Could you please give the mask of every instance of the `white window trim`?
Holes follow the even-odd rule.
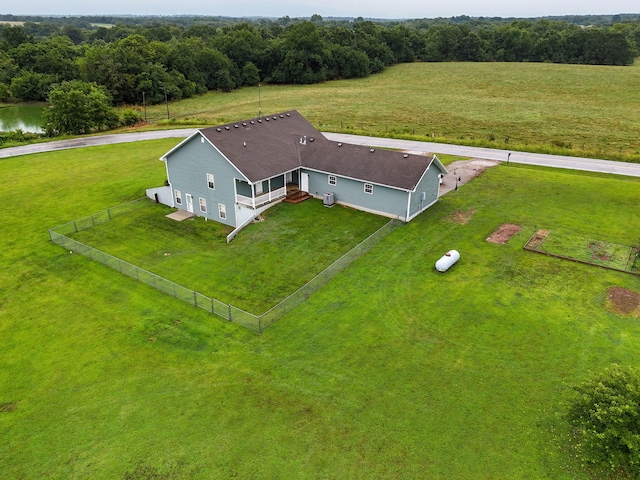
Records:
[[[369,183],[365,183],[364,186],[364,193],[369,194],[373,194],[374,189],[373,184]]]
[[[176,204],[181,205],[182,205],[182,199],[180,190],[175,189],[174,192],[174,197]]]
[[[227,218],[226,213],[226,206],[223,204],[219,203],[218,206],[219,217],[222,219],[226,219]]]
[[[338,185],[337,184],[337,176],[333,175],[328,175],[328,184],[334,186]]]
[[[255,184],[255,191],[256,195],[261,195],[264,191],[263,186],[263,182],[261,181]]]
[[[215,190],[215,179],[213,174],[207,173],[206,175],[207,183],[207,187],[212,190]]]
[[[207,213],[207,210],[206,199],[202,197],[199,197],[199,207],[201,212],[203,213]]]

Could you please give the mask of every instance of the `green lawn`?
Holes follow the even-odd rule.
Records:
[[[325,82],[321,84],[288,86],[262,85],[260,92],[262,112],[267,113],[296,109],[321,130],[422,139],[521,150],[640,161],[640,139],[637,133],[640,126],[640,62],[628,67],[616,67],[527,63],[475,63],[448,62],[401,64],[364,79]],[[258,114],[258,88],[250,87],[227,93],[216,92],[170,104],[171,116],[178,121],[215,124],[253,117]],[[149,118],[166,119],[165,105],[147,107]]]
[[[618,316],[605,310],[606,289],[614,285],[640,291],[638,277],[527,253],[521,246],[539,228],[566,228],[621,244],[633,245],[640,230],[640,180],[628,178],[513,166],[498,166],[454,192],[412,222],[397,229],[318,292],[259,336],[50,243],[45,229],[141,196],[146,187],[162,184],[166,172],[157,158],[175,144],[175,139],[42,154],[0,161],[1,236],[0,247],[0,478],[70,478],[141,479],[212,478],[575,479],[606,478],[584,471],[571,448],[571,435],[561,417],[567,386],[613,361],[636,366],[640,355],[639,319]],[[485,239],[504,222],[520,224],[523,229],[505,245],[488,244]],[[451,247],[461,251],[461,260],[446,274],[435,273],[434,262]],[[467,225],[448,220],[454,210],[476,211]]]
[[[322,202],[314,199],[295,205],[284,203],[276,205],[262,215],[265,221],[247,226],[229,245],[225,239],[231,228],[216,222],[206,222],[201,217],[178,222],[166,218],[165,214],[175,211],[165,206],[152,204],[148,207],[117,217],[111,221],[71,235],[74,239],[155,273],[190,289],[258,315],[263,313],[299,288],[348,251],[388,222],[386,218],[337,205],[330,209],[323,207]]]
[[[592,237],[584,236],[577,232],[566,231],[561,229],[551,230],[539,250],[556,255],[560,255],[581,261],[623,270],[631,270],[633,263],[633,256],[634,252],[631,246],[608,242],[604,240],[599,240]]]

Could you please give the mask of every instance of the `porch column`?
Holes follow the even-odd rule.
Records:
[[[272,200],[272,195],[271,182],[271,178],[269,178],[268,183],[269,196],[268,197],[270,203]]]

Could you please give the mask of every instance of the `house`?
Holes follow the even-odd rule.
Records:
[[[160,159],[166,163],[168,187],[148,190],[156,194],[160,202],[226,224],[238,230],[250,222],[261,212],[295,192],[320,198],[329,192],[337,203],[377,214],[409,221],[438,200],[440,176],[449,172],[435,156],[422,156],[329,141],[296,110],[199,130],[172,149]]]

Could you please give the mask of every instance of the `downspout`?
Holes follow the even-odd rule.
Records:
[[[412,192],[410,191],[408,191],[408,196],[407,209],[405,219],[405,223],[407,223],[409,221],[410,209],[411,196]]]

